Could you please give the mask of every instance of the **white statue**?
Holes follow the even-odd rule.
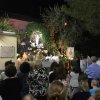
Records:
[[[35,34],[35,38],[36,46],[40,45],[39,44],[39,41],[40,37],[38,33]]]

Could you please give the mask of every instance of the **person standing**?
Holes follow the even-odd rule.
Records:
[[[91,58],[92,64],[90,64],[87,68],[85,72],[87,74],[88,78],[88,79],[89,88],[93,88],[91,86],[91,82],[94,78],[94,80],[99,80],[100,78],[100,66],[96,64],[97,58],[96,56],[92,56]]]
[[[27,81],[28,75],[30,71],[31,68],[29,63],[27,62],[23,62],[20,66],[20,70],[17,74],[17,76],[19,80],[22,87],[21,90],[20,95],[21,93],[21,98],[22,98],[29,93],[29,86]]]
[[[89,100],[90,97],[89,88],[87,81],[82,80],[79,85],[79,91],[73,95],[72,99],[70,100]]]
[[[48,84],[48,76],[46,72],[46,70],[43,66],[42,68],[42,63],[39,61],[37,61],[35,65],[33,70],[31,71],[30,72],[28,76],[28,80],[27,80],[29,84],[29,93],[38,100],[46,100],[46,95]]]
[[[15,66],[13,65],[9,65],[5,70],[5,75],[9,78],[6,79],[1,81],[0,84],[0,94],[3,100],[21,100],[20,91],[21,93],[21,88],[22,88],[20,83],[17,77],[16,76],[17,71]]]
[[[4,80],[8,78],[5,73],[5,71],[3,71],[2,73],[1,71],[0,77],[0,81]],[[15,63],[10,60],[11,61],[6,61],[5,64],[5,70],[8,66],[12,65],[15,65]]]
[[[96,63],[100,66],[100,57],[99,57]]]
[[[79,90],[79,84],[78,80],[79,76],[79,71],[75,68],[74,67],[70,73],[70,77],[71,77],[69,85],[70,85],[70,98],[72,98],[75,93]]]
[[[49,86],[47,92],[47,96],[48,100],[68,100],[67,97],[67,90],[63,83],[61,81],[57,80],[53,81]]]
[[[99,82],[96,80],[92,80],[91,83],[92,89],[89,90],[92,97],[93,95],[95,97],[96,90],[97,92],[99,90],[100,92]]]

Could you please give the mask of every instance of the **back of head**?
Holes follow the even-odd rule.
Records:
[[[20,71],[23,73],[28,73],[30,70],[30,64],[27,62],[23,62],[20,66]]]
[[[50,68],[51,71],[57,70],[55,69],[58,68],[59,64],[58,63],[54,61],[51,65]]]
[[[15,63],[10,60],[11,61],[6,61],[5,63],[5,67],[9,66],[10,65],[15,65]]]
[[[28,94],[29,95],[25,95],[22,100],[35,100],[32,95]]]
[[[97,59],[100,60],[100,57]]]
[[[80,91],[88,92],[89,90],[88,82],[86,80],[82,80],[80,83]]]
[[[96,91],[95,100],[100,100],[100,90],[98,90]]]
[[[53,81],[50,85],[48,89],[48,93],[47,91],[48,96],[48,100],[66,100],[66,89],[64,85],[62,84],[64,83],[60,83],[62,82],[55,80],[57,81]]]
[[[17,71],[15,66],[13,65],[9,65],[5,70],[5,72],[6,76],[10,77],[14,77],[16,75]]]
[[[79,71],[76,67],[76,66],[72,68],[72,71],[76,73],[79,73]]]
[[[98,86],[99,84],[100,83],[96,80],[92,80],[91,83],[92,84],[94,85],[92,86]]]
[[[92,62],[96,62],[97,61],[97,57],[96,56],[92,56],[91,58]]]

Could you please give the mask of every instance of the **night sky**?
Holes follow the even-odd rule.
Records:
[[[36,18],[40,18],[41,13],[43,13],[46,8],[52,7],[57,4],[60,5],[64,3],[64,0],[0,0],[0,14],[6,15],[4,14],[7,13],[13,13],[22,15],[31,17]]]

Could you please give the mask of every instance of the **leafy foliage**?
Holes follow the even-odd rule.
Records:
[[[13,31],[17,33],[19,31],[17,29],[10,26],[9,23],[9,18],[1,18],[0,21],[0,29],[3,31],[9,31],[9,32]]]
[[[66,13],[71,16],[83,22],[84,29],[90,32],[90,33],[94,33],[94,36],[96,34],[100,34],[100,0],[74,0],[69,4],[70,6],[70,8],[67,8]]]
[[[9,28],[8,19],[3,18],[1,19],[0,20],[0,28],[1,30],[5,30],[5,31],[9,30]]]
[[[71,46],[75,46],[78,50],[80,49],[82,54],[82,49],[85,54],[89,54],[91,50],[94,47],[91,45],[95,45],[95,44],[93,40],[94,38],[96,42],[97,40],[96,41],[95,37],[98,37],[100,33],[100,0],[65,0],[66,3],[67,1],[67,6],[65,5],[60,6],[56,6],[53,8],[48,9],[43,16],[43,20],[45,24],[45,25],[49,31],[50,34],[55,43],[58,43],[59,46],[59,42],[61,41],[64,43],[64,47],[65,49],[65,45]],[[92,50],[95,51],[91,53],[92,55],[93,53],[98,50]],[[100,48],[100,46],[96,46],[96,48]],[[65,21],[68,24],[64,25]],[[90,38],[93,37],[92,39]],[[90,47],[91,49],[89,49]]]
[[[65,9],[67,9],[67,7],[65,6],[60,6],[62,7],[56,6],[53,8],[49,8],[51,9],[47,10],[45,14],[43,14],[43,20],[45,25],[49,31],[50,34],[54,40],[55,43],[58,43],[60,41],[64,42],[64,45],[73,46],[78,42],[79,42],[80,38],[82,34],[81,29],[77,22],[77,20],[72,18],[73,17],[68,16]]]

